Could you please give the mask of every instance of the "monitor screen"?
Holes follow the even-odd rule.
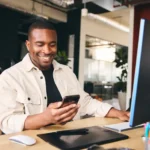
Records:
[[[129,122],[130,126],[133,126],[150,121],[150,21],[145,19],[141,19],[140,26],[139,38],[138,45],[137,55],[136,62],[134,79],[132,95],[131,104],[130,120]]]

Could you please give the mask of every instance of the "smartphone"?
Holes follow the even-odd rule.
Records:
[[[70,96],[66,96],[63,98],[63,102],[61,106],[62,107],[66,106],[70,104],[75,103],[77,104],[79,100],[80,96],[81,95],[68,95]]]

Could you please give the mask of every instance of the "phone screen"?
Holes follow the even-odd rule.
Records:
[[[63,98],[63,102],[61,106],[62,107],[66,106],[73,103],[78,103],[80,96],[81,95],[68,95],[70,96],[66,96]]]

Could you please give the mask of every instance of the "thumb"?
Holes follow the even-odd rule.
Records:
[[[49,104],[48,108],[52,108],[50,109],[54,108],[53,109],[59,108],[62,104],[62,102],[56,102]]]
[[[129,117],[127,116],[123,116],[119,118],[121,121],[129,121]]]
[[[130,117],[130,112],[129,113],[128,111],[127,116]]]
[[[130,116],[130,112],[129,111],[125,111],[125,113],[129,118]]]

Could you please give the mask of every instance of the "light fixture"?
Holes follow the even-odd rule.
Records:
[[[84,7],[81,11],[81,15],[83,16],[87,16],[88,14],[88,9],[86,7],[86,0],[84,3]]]
[[[83,16],[87,16],[88,14],[88,9],[84,8],[81,10],[82,17]]]
[[[70,5],[74,4],[74,0],[47,0],[57,5],[65,8]]]
[[[64,1],[67,5],[71,5],[74,4],[74,0],[64,0]]]
[[[90,13],[88,13],[88,17],[90,17],[90,18],[98,20],[110,25],[125,32],[129,32],[129,28],[117,22],[112,20],[112,19],[107,18],[103,16],[97,15]]]
[[[43,18],[48,20],[50,18],[46,16],[41,14],[36,14],[36,16]]]

